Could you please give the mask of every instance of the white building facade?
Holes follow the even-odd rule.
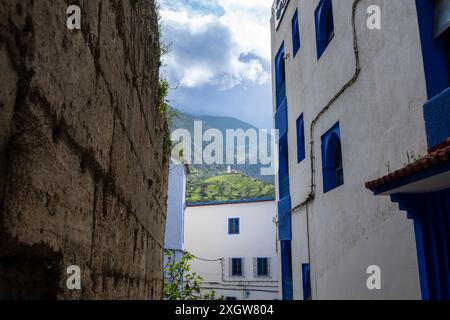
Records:
[[[365,182],[384,175],[403,166],[413,157],[427,153],[427,143],[423,106],[428,101],[424,43],[422,19],[415,0],[389,1],[383,0],[275,0],[271,22],[274,112],[275,125],[280,131],[279,151],[280,169],[276,182],[279,240],[281,267],[280,281],[283,299],[422,299],[414,225],[389,198],[376,197],[364,187]],[[381,30],[368,28],[369,7],[381,10]],[[380,269],[381,288],[368,288],[367,281],[370,276],[367,272],[373,266]]]
[[[223,296],[229,300],[272,300],[279,299],[279,257],[277,251],[277,239],[274,221],[276,214],[276,204],[274,200],[260,199],[240,202],[217,202],[190,204],[187,205],[185,216],[185,250],[195,256],[191,267],[193,272],[197,272],[204,280],[202,289],[209,292],[214,290],[218,296]]]
[[[188,165],[171,163],[169,169],[168,197],[167,202],[167,214],[165,230],[165,234],[164,249],[172,251],[174,256],[175,260],[179,261],[183,254],[184,248],[184,219],[186,203],[185,201],[186,197],[186,180],[189,173]],[[167,264],[167,256],[164,260],[165,264]]]

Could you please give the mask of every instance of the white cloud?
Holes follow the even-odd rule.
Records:
[[[182,86],[189,87],[201,87],[208,84],[216,86],[222,90],[230,89],[246,81],[258,84],[266,84],[270,78],[270,70],[265,69],[270,58],[270,28],[269,24],[271,0],[167,0],[162,2],[161,14],[164,27],[164,36],[166,41],[172,42],[172,51],[165,59],[165,72],[171,81],[180,81]],[[250,58],[242,59],[243,55]]]

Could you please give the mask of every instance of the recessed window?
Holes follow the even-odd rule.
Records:
[[[311,291],[310,272],[310,265],[308,264],[302,264],[302,277],[303,295],[303,299],[306,300],[311,300]]]
[[[278,109],[286,97],[286,86],[285,82],[286,78],[285,61],[284,56],[285,58],[284,42],[280,48],[275,58],[275,70],[276,92],[276,105],[277,109]]]
[[[296,124],[297,134],[297,149],[298,163],[302,162],[305,158],[305,145],[304,124],[304,118],[303,113],[297,120]]]
[[[290,192],[289,189],[289,163],[288,148],[288,144],[287,135],[284,135],[281,139],[279,143],[279,194],[280,200],[288,196]]]
[[[265,277],[269,276],[269,258],[256,258],[255,262],[256,266],[256,276],[259,277]]]
[[[299,23],[298,18],[298,10],[296,10],[294,15],[292,19],[292,35],[293,47],[293,51],[294,57],[295,57],[300,48],[301,45],[300,40]]]
[[[326,133],[322,137],[322,155],[323,173],[323,177],[324,193],[332,190],[344,184],[344,173],[342,153],[342,148],[340,134],[340,127],[338,122]]]
[[[240,219],[238,218],[233,218],[228,220],[228,233],[231,235],[238,235],[240,232]]]
[[[231,276],[236,277],[243,276],[243,259],[241,258],[232,258],[231,261]]]
[[[443,49],[445,52],[447,63],[447,69],[450,80],[450,0],[436,0],[436,9],[434,25],[434,37],[435,41],[442,43]]]
[[[317,47],[317,55],[318,59],[321,57],[328,45],[331,41],[334,36],[334,20],[333,15],[332,0],[321,0],[315,12],[316,41]]]

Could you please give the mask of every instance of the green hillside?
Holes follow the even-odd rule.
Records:
[[[226,201],[233,200],[252,199],[266,197],[274,197],[274,186],[263,181],[254,179],[242,174],[237,173],[229,174],[224,174],[212,177],[202,177],[200,172],[194,170],[193,175],[187,184],[186,201],[191,202],[216,201]]]
[[[222,132],[223,136],[226,137],[226,130],[229,129],[233,130],[240,129],[245,131],[249,129],[258,129],[253,126],[237,119],[229,117],[208,116],[200,115],[195,115],[183,113],[171,107],[169,111],[172,114],[170,122],[170,131],[172,132],[176,129],[187,129],[193,137],[194,127],[194,121],[202,121],[203,127],[203,132],[209,129],[217,129]],[[274,177],[272,176],[261,175],[261,164],[232,164],[231,169],[243,173],[249,177],[264,181],[271,184],[274,184]],[[208,176],[210,177],[218,175],[227,170],[228,165],[225,164],[221,165],[214,164],[212,165],[203,164],[199,165],[191,165],[191,167],[201,171],[204,176]],[[266,136],[270,153],[270,135]],[[192,141],[192,151],[195,152],[194,145],[194,141]],[[223,155],[227,153],[224,145]],[[237,150],[235,145],[235,155],[237,155]],[[247,150],[249,148],[247,140]]]

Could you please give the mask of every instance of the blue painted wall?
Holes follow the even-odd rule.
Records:
[[[276,101],[275,127],[279,130],[279,169],[278,174],[279,188],[278,217],[279,238],[281,247],[282,290],[283,300],[292,300],[293,295],[292,286],[292,263],[291,242],[292,236],[291,207],[291,203],[289,185],[288,143],[288,108],[286,96],[285,70],[284,51],[284,42],[280,47],[275,59]]]
[[[450,135],[450,106],[449,77],[446,71],[448,67],[445,55],[445,37],[434,38],[434,31],[436,6],[437,0],[416,0],[419,27],[424,66],[424,70],[426,81],[428,101],[424,106],[424,115],[426,126],[428,147],[431,148],[445,141]]]
[[[450,300],[450,189],[440,191],[424,194],[399,194],[391,196],[393,201],[399,203],[401,210],[407,210],[409,218],[414,220],[417,252],[420,276],[422,295],[423,300]]]
[[[433,98],[424,105],[424,116],[426,125],[426,129],[428,145],[431,148],[443,142],[450,137],[450,87],[438,95]]]
[[[436,0],[416,0],[417,11],[419,27],[422,50],[425,76],[427,85],[428,99],[432,98],[446,89],[449,85],[449,81],[447,71],[447,64],[445,55],[443,39],[434,39],[434,23]]]

